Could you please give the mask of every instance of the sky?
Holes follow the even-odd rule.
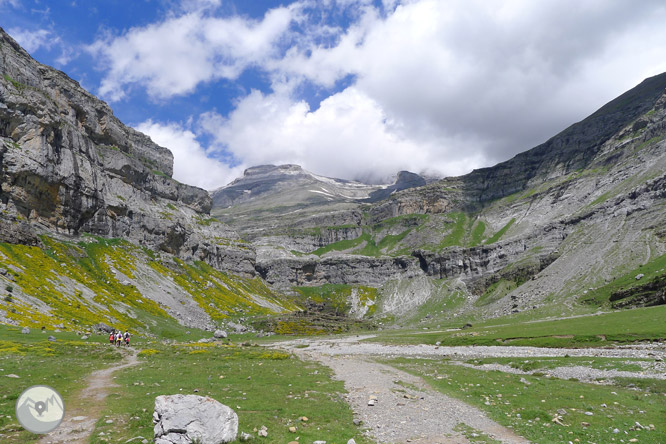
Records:
[[[0,25],[38,61],[56,67],[110,104],[119,120],[143,132],[174,153],[174,179],[212,191],[242,175],[244,169],[254,165],[295,163],[319,175],[377,183],[391,182],[398,171],[405,170],[443,177],[464,174],[474,169],[494,165],[543,142],[647,78],[666,71],[666,3],[661,0],[323,0],[274,1],[264,0],[0,0]]]

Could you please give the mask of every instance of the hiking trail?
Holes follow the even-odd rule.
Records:
[[[121,352],[125,355],[123,361],[117,365],[92,372],[88,377],[86,386],[70,400],[65,405],[65,416],[61,424],[53,431],[42,438],[38,444],[87,444],[98,420],[102,417],[102,413],[105,407],[105,401],[112,388],[120,386],[113,381],[113,374],[117,371],[139,364],[137,356],[138,350],[132,348],[127,351],[121,348]]]

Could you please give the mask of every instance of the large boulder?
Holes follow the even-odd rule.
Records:
[[[235,440],[238,432],[238,417],[232,409],[211,398],[194,395],[184,395],[178,394],[158,396],[155,400],[155,410],[153,415],[155,444],[188,444],[195,442],[202,444],[218,444],[227,443]]]
[[[216,330],[214,333],[214,337],[218,339],[224,339],[228,336],[226,331],[220,330]]]

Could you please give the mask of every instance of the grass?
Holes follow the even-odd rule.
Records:
[[[358,308],[366,311],[366,315],[372,315],[375,311],[376,307],[375,302],[377,294],[377,289],[372,287],[364,286],[357,286],[342,284],[323,284],[325,285],[314,287],[293,287],[298,294],[296,302],[302,305],[305,301],[309,300],[316,303],[327,303],[338,312],[342,314],[347,314],[352,308],[352,295],[358,299]]]
[[[0,375],[0,420],[0,440],[4,443],[29,443],[36,442],[43,436],[27,432],[19,425],[15,417],[15,402],[22,391],[33,385],[49,385],[61,394],[66,404],[71,401],[75,393],[81,388],[88,374],[94,370],[105,367],[119,361],[121,357],[117,350],[106,345],[106,335],[92,336],[88,341],[83,341],[74,333],[56,333],[50,332],[42,333],[38,330],[34,330],[29,334],[25,335],[17,328],[0,325]],[[51,333],[58,338],[57,342],[50,342],[46,339]],[[3,375],[16,374],[20,378],[10,378]]]
[[[460,246],[466,233],[465,227],[468,220],[466,215],[462,213],[453,212],[448,214],[449,217],[453,224],[450,231],[442,240],[438,246],[439,250],[451,246]]]
[[[607,284],[592,290],[589,290],[588,293],[581,298],[581,302],[592,305],[597,305],[608,306],[611,295],[615,292],[621,290],[625,290],[644,285],[657,278],[666,275],[666,254],[653,259],[649,262],[631,270]],[[644,274],[643,278],[638,281],[635,277],[640,274]]]
[[[8,317],[23,326],[34,328],[46,327],[51,329],[62,322],[67,330],[83,329],[101,322],[134,332],[150,332],[162,337],[173,338],[186,330],[160,306],[133,284],[135,277],[140,281],[153,283],[162,282],[170,286],[163,291],[177,291],[183,298],[191,298],[217,322],[241,316],[264,315],[273,313],[264,302],[287,311],[298,308],[275,295],[259,278],[252,279],[225,274],[202,262],[188,264],[178,260],[162,259],[162,255],[133,245],[119,239],[109,239],[87,236],[80,242],[64,242],[42,236],[44,248],[0,243],[0,260],[13,280],[11,292],[0,289],[0,310],[6,311]],[[37,303],[49,306],[50,313],[46,314],[35,306]]]
[[[493,364],[497,364],[506,365],[516,369],[528,372],[536,370],[546,370],[561,367],[582,366],[602,370],[613,370],[639,372],[643,371],[643,367],[637,361],[643,361],[650,362],[646,359],[603,358],[597,357],[541,357],[537,358],[495,358],[473,359],[467,362],[474,365]]]
[[[251,433],[258,440],[255,430],[265,426],[268,430],[267,442],[286,442],[298,439],[305,443],[320,439],[332,442],[345,442],[352,437],[359,443],[368,443],[352,423],[352,412],[340,396],[344,391],[342,383],[331,379],[330,370],[317,364],[301,361],[286,353],[257,347],[247,347],[216,344],[181,343],[173,345],[149,344],[157,352],[141,358],[142,364],[123,372],[123,378],[117,381],[121,386],[111,395],[107,414],[114,424],[106,424],[106,417],[99,421],[91,443],[122,442],[137,436],[151,437],[153,432],[152,415],[155,397],[164,394],[194,394],[211,397],[235,410],[239,417],[239,432]],[[297,427],[297,433],[288,432],[291,425]],[[300,420],[301,416],[308,417],[307,423]]]
[[[439,341],[443,345],[506,345],[556,347],[603,347],[612,345],[650,341],[662,341],[666,339],[666,306],[658,306],[557,320],[512,322],[508,324],[496,324],[508,319],[489,321],[463,330],[453,331],[384,333],[371,341],[401,344],[434,344]]]
[[[269,429],[265,442],[286,442],[297,439],[305,443],[321,440],[342,443],[353,437],[359,444],[369,442],[352,422],[352,413],[341,396],[344,392],[343,384],[331,378],[330,370],[315,363],[301,361],[290,354],[261,347],[241,346],[225,343],[176,342],[168,345],[135,335],[133,346],[143,350],[139,355],[140,364],[115,375],[116,387],[112,387],[90,443],[124,442],[139,435],[151,439],[153,435],[152,415],[155,397],[164,394],[195,394],[212,397],[235,410],[239,417],[239,430],[256,435],[253,430],[265,426]],[[41,333],[35,330],[27,335],[20,334],[20,329],[0,325],[0,374],[18,374],[20,379],[0,377],[0,439],[3,443],[20,444],[37,442],[42,436],[23,431],[14,416],[15,401],[24,389],[35,384],[49,384],[62,395],[66,406],[80,405],[76,395],[85,386],[87,376],[94,370],[120,362],[121,356],[117,349],[106,344],[106,335],[96,335],[84,342],[72,333]],[[194,340],[206,333],[193,330],[190,335],[182,335]],[[59,340],[54,343],[46,340],[47,334],[54,334]],[[293,425],[298,429],[296,434],[289,432],[288,428]],[[299,420],[303,416],[308,417],[308,422]]]
[[[513,217],[509,222],[492,236],[483,243],[488,244],[492,244],[500,240],[500,239],[509,229],[515,222],[517,220]]]
[[[639,443],[666,443],[666,405],[664,398],[666,391],[646,392],[617,387],[592,384],[535,376],[514,375],[495,371],[482,371],[459,366],[446,361],[402,358],[392,360],[388,363],[423,378],[435,389],[445,394],[462,400],[484,411],[492,419],[530,440],[541,444],[575,442],[601,443],[626,442],[637,438]],[[652,423],[656,430],[635,430],[635,421],[647,427]],[[621,433],[612,433],[616,427]]]

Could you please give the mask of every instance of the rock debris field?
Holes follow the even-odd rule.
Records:
[[[303,339],[272,344],[295,353],[304,359],[315,360],[331,368],[337,378],[343,381],[348,392],[346,399],[352,408],[357,421],[361,421],[369,436],[381,443],[451,444],[456,443],[462,444],[469,443],[468,435],[462,433],[458,427],[461,423],[500,442],[509,444],[529,443],[525,438],[489,419],[481,410],[432,389],[420,378],[373,360],[398,357],[429,358],[450,358],[452,363],[472,366],[461,361],[470,359],[512,357],[524,358],[573,357],[593,357],[647,359],[653,361],[640,372],[592,369],[584,366],[562,367],[547,370],[552,377],[568,379],[575,377],[582,381],[593,381],[600,378],[627,377],[666,379],[666,348],[662,345],[646,345],[605,349],[558,349],[527,347],[492,347],[478,346],[446,347],[426,345],[385,345],[361,341],[372,336],[352,337],[320,340],[314,339]],[[474,369],[497,370],[510,373],[530,374],[505,365],[485,364]]]

